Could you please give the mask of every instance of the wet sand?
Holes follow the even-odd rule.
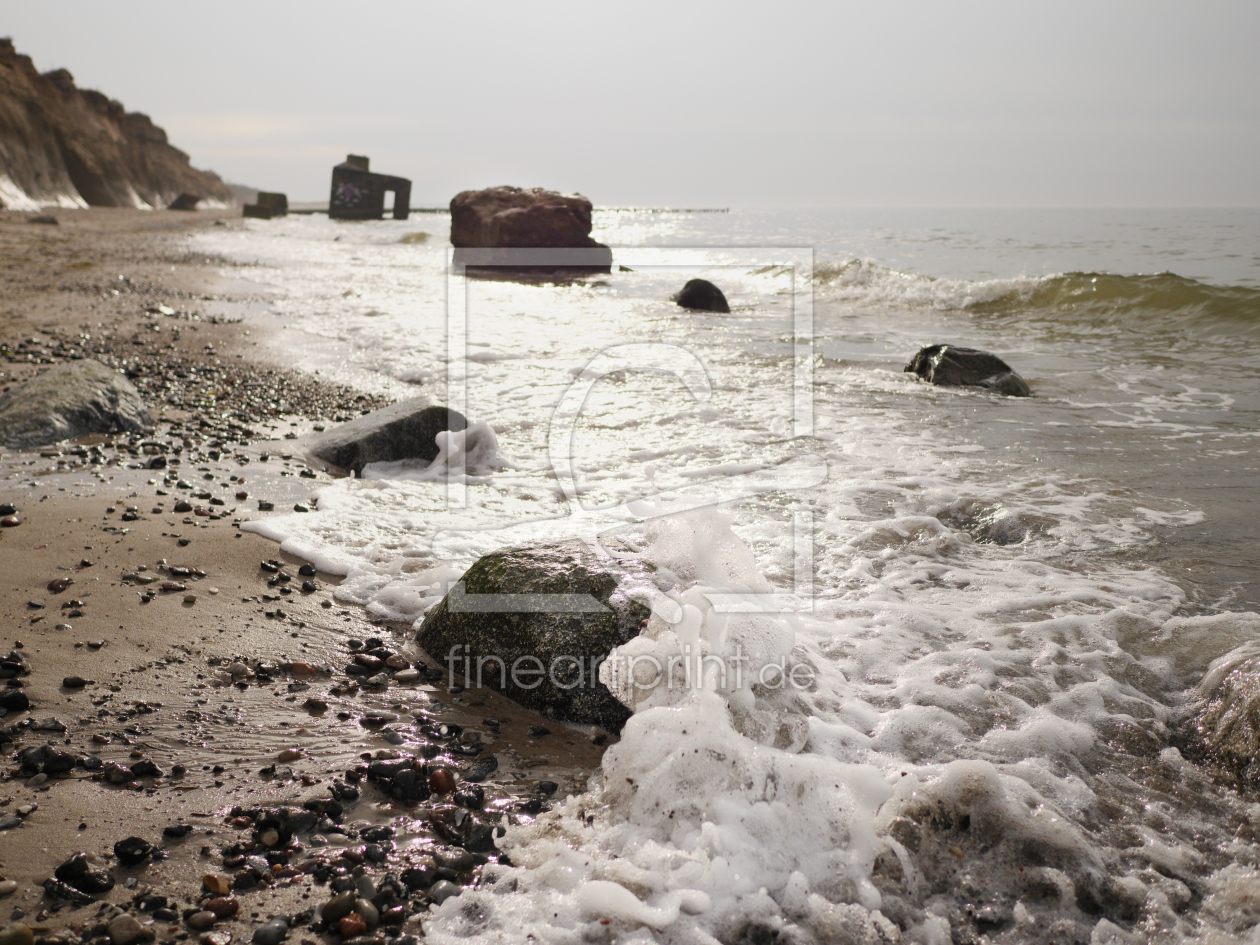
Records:
[[[205,934],[181,921],[209,897],[202,876],[222,873],[233,886],[240,913],[213,926],[241,937],[275,914],[291,916],[322,905],[356,868],[375,880],[419,864],[462,882],[476,882],[476,864],[458,847],[460,816],[448,795],[413,804],[389,799],[367,775],[371,760],[416,756],[426,768],[465,772],[491,756],[498,761],[475,820],[493,825],[528,818],[555,798],[580,789],[602,753],[600,734],[551,723],[491,693],[448,690],[446,678],[373,686],[343,670],[374,642],[411,663],[426,665],[407,628],[373,624],[360,609],[335,600],[336,577],[298,574],[303,562],[279,554],[277,545],[237,528],[242,520],[263,515],[259,499],[286,514],[327,479],[305,468],[292,437],[379,404],[379,399],[258,360],[258,335],[205,314],[224,293],[226,262],[187,254],[179,237],[196,226],[242,225],[221,212],[56,211],[60,226],[27,223],[28,214],[0,213],[0,388],[21,381],[49,363],[87,354],[126,371],[144,394],[157,423],[152,437],[97,437],[36,453],[0,453],[0,501],[17,505],[20,526],[0,529],[0,616],[7,630],[0,653],[21,656],[19,682],[32,710],[1,716],[0,820],[21,820],[0,834],[0,874],[18,888],[0,900],[0,921],[20,921],[49,941],[99,939],[112,913],[47,897],[41,883],[75,852],[86,852],[118,882],[100,901],[127,906],[159,940],[187,940]],[[332,830],[265,849],[259,816],[241,818],[243,811],[329,798],[335,780],[359,793]],[[42,744],[80,757],[79,767],[49,776],[20,765],[20,752]],[[112,846],[130,835],[152,842],[168,858],[128,870],[118,865]],[[414,931],[428,904],[419,886],[399,898],[384,932]],[[235,861],[250,853],[273,853],[261,882],[239,880],[251,867]],[[368,824],[388,824],[394,832],[373,850],[361,835]],[[116,772],[146,760],[161,776],[124,777]],[[183,824],[193,829],[183,838],[163,838],[163,829]],[[168,898],[156,917],[144,891]],[[290,581],[259,565],[273,559]],[[543,779],[555,782],[554,795],[536,790]]]

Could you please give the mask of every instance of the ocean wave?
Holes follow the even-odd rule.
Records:
[[[940,278],[883,267],[869,261],[853,259],[842,263],[822,263],[815,267],[813,282],[825,298],[848,301],[1023,316],[1034,313],[1084,317],[1099,320],[1154,316],[1172,324],[1233,326],[1260,332],[1260,290],[1241,286],[1216,286],[1168,272],[1144,275],[1122,275],[1100,272],[1075,272],[985,280]]]

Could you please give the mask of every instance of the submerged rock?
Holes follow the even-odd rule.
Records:
[[[482,684],[501,692],[525,706],[566,721],[599,725],[618,732],[630,713],[598,679],[598,665],[611,650],[635,636],[650,612],[647,605],[626,596],[626,585],[651,583],[651,573],[639,558],[598,557],[584,542],[573,540],[551,545],[506,549],[481,557],[424,620],[415,638],[448,673],[476,688]]]
[[[439,453],[435,440],[438,433],[449,430],[462,432],[468,423],[462,414],[449,408],[433,405],[425,398],[415,398],[396,403],[338,426],[314,439],[309,448],[311,455],[324,462],[358,475],[366,464],[411,459],[435,460]]]
[[[688,309],[721,313],[729,313],[730,309],[727,300],[721,290],[715,284],[703,279],[691,279],[684,286],[672,299],[680,306]]]
[[[977,386],[1010,396],[1030,396],[1031,392],[1026,382],[1000,358],[988,352],[946,344],[938,344],[922,348],[904,368],[904,372],[913,373],[928,382],[940,386]]]
[[[1186,747],[1191,758],[1205,756],[1230,771],[1243,783],[1253,788],[1260,785],[1260,643],[1249,643],[1237,648],[1212,664],[1196,690],[1200,700],[1189,727],[1194,734],[1194,743]]]
[[[25,449],[48,445],[64,439],[94,433],[125,431],[139,432],[153,423],[136,389],[125,376],[94,360],[85,359],[61,364],[0,396],[0,442],[12,449]]]

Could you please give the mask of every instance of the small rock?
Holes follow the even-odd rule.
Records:
[[[294,761],[303,757],[303,753],[299,749],[293,748],[289,748],[281,751],[277,756],[278,761],[286,763]]]
[[[183,602],[186,604],[193,604],[196,602],[197,598],[195,594],[190,593],[184,595]]]
[[[225,930],[219,930],[204,933],[198,937],[199,945],[229,945],[232,939],[232,932]]]
[[[122,867],[133,867],[147,862],[153,852],[153,846],[141,838],[133,836],[118,842],[114,845],[114,853]]]
[[[82,892],[93,895],[108,892],[115,884],[114,877],[104,870],[92,870],[86,853],[78,853],[57,867],[54,874],[56,880]]]
[[[27,926],[17,921],[0,930],[0,945],[34,945],[34,932]]]
[[[532,738],[540,738],[548,736],[552,733],[550,730],[544,726],[530,726],[528,729],[528,736]]]
[[[191,824],[179,824],[165,827],[163,830],[163,836],[173,839],[179,839],[187,836],[194,830]]]
[[[430,773],[429,780],[429,788],[434,794],[445,795],[450,793],[455,790],[456,783],[455,778],[451,771],[445,768],[438,768]]]
[[[258,511],[270,511],[274,510],[274,502],[263,500],[258,500]]]
[[[339,893],[323,905],[320,911],[321,918],[328,923],[335,923],[352,912],[356,902],[355,892],[347,890]]]
[[[4,897],[13,894],[18,888],[18,882],[11,880],[0,881],[0,897]]]
[[[727,300],[721,290],[715,284],[703,279],[691,279],[684,286],[673,298],[676,304],[683,308],[720,313],[729,313],[730,309]]]
[[[249,669],[245,663],[237,661],[230,664],[225,668],[228,673],[235,677],[243,677],[248,675]]]
[[[263,846],[270,848],[276,846],[280,840],[280,834],[274,829],[268,829],[261,834],[259,839]]]
[[[0,517],[0,527],[16,527],[20,525],[20,521],[18,517],[14,515],[9,515]]]
[[[428,894],[429,899],[435,903],[440,904],[450,898],[460,894],[461,888],[455,884],[447,880],[439,880],[429,889]]]
[[[114,945],[135,945],[140,942],[152,941],[155,937],[153,930],[144,926],[133,916],[129,914],[123,914],[108,924],[108,934]]]
[[[316,570],[314,566],[308,563],[299,567],[299,575],[306,577],[312,577],[316,575]]]
[[[361,915],[357,913],[352,913],[338,920],[338,929],[343,938],[350,938],[364,934],[367,930],[367,924],[365,918]]]
[[[64,678],[62,683],[63,687],[70,689],[79,689],[84,687],[88,683],[81,677],[72,675]]]
[[[47,590],[52,593],[60,593],[66,590],[73,581],[69,578],[62,578],[53,579],[47,585]]]
[[[364,898],[360,898],[355,901],[354,912],[361,916],[365,922],[368,930],[375,928],[379,922],[379,911],[369,899]]]
[[[256,929],[251,939],[257,945],[278,945],[286,937],[288,930],[288,922],[283,918],[275,918]]]
[[[213,913],[204,910],[195,912],[186,920],[188,926],[195,930],[202,931],[210,929],[215,923],[217,919]]]
[[[239,901],[232,897],[215,897],[202,904],[204,910],[211,913],[216,917],[220,919],[228,918],[236,914],[239,910]]]
[[[231,883],[229,878],[225,875],[212,873],[203,876],[203,884],[209,891],[217,896],[225,896],[229,894],[231,890]]]

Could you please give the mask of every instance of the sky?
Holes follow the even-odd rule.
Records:
[[[97,89],[154,119],[197,166],[297,201],[327,199],[331,167],[351,152],[371,156],[372,169],[413,179],[412,206],[443,206],[460,190],[505,184],[582,192],[598,206],[693,207],[1260,207],[1260,4],[1252,0],[1089,0],[745,2],[524,3],[326,2],[188,2],[41,0],[4,4],[0,27],[41,71],[68,67],[81,87]]]

